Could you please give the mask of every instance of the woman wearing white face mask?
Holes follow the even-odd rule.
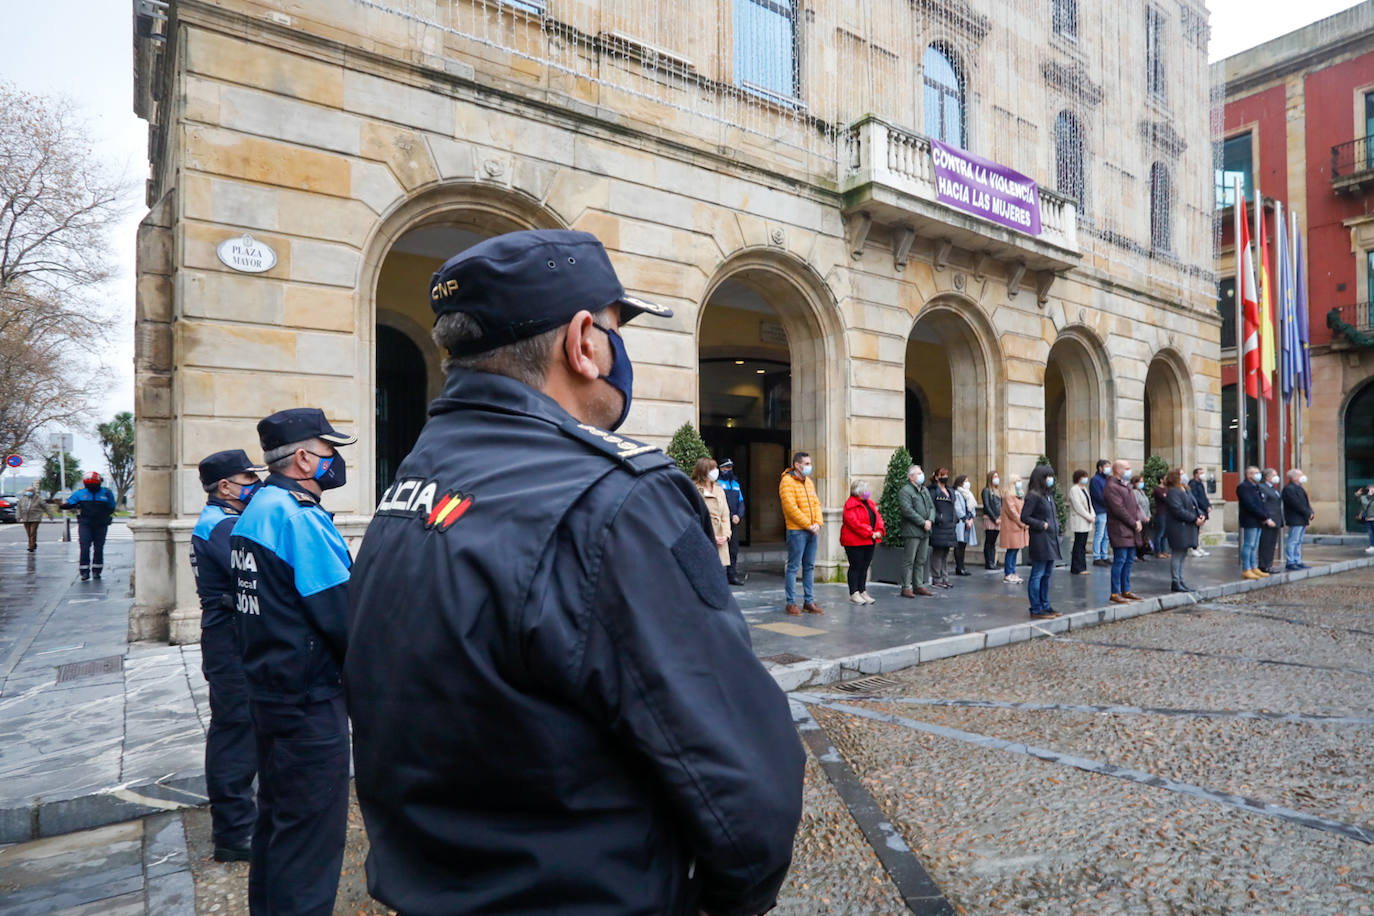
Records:
[[[954,553],[957,576],[970,576],[965,564],[967,547],[977,545],[977,538],[974,525],[977,513],[977,507],[971,491],[971,486],[966,475],[959,475],[954,482],[954,488],[956,523],[956,541]]]
[[[848,581],[851,604],[869,604],[877,602],[866,591],[867,576],[876,548],[885,534],[885,523],[871,497],[871,488],[868,483],[856,479],[851,483],[850,496],[844,507],[840,540],[849,561]]]
[[[1029,545],[1029,527],[1021,521],[1025,488],[1019,475],[1009,474],[1007,481],[1007,486],[1001,495],[1001,537],[1005,549],[1004,582],[1008,584],[1019,584],[1025,581],[1015,574],[1018,552]]]
[[[1001,483],[998,471],[994,470],[987,473],[986,484],[981,494],[984,535],[984,549],[985,571],[995,572],[999,569],[996,564],[996,552],[1000,530],[1001,504],[1000,489]]]
[[[731,530],[729,510],[724,491],[717,483],[719,473],[717,463],[711,458],[700,458],[693,469],[692,478],[707,508],[711,518],[713,534],[722,568],[722,575],[730,563],[729,550],[728,546]]]

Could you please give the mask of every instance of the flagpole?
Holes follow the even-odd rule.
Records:
[[[1302,402],[1295,388],[1293,400],[1294,444],[1293,467],[1301,467],[1303,463],[1302,447],[1303,443],[1302,414]],[[1292,231],[1290,235],[1290,246],[1294,253],[1293,269],[1292,273],[1294,289],[1294,307],[1296,312],[1298,300],[1307,298],[1297,296],[1297,291],[1304,282],[1298,271],[1297,251],[1299,247],[1298,236],[1298,213],[1290,208],[1290,217],[1292,224]],[[1296,359],[1303,365],[1302,376],[1302,385],[1304,392],[1310,390],[1311,380],[1307,375],[1305,366],[1302,362],[1303,351],[1299,349]],[[1299,348],[1304,345],[1299,331],[1300,339],[1296,342]],[[1295,313],[1295,331],[1297,326]]]
[[[1235,194],[1233,209],[1233,243],[1236,259],[1236,293],[1235,298],[1237,313],[1236,322],[1237,386],[1237,415],[1238,419],[1237,470],[1240,480],[1244,480],[1245,468],[1247,464],[1246,443],[1246,384],[1244,360],[1244,343],[1245,331],[1244,308],[1245,283],[1244,278],[1244,252],[1241,240],[1244,202],[1242,177],[1238,175],[1234,178]]]
[[[1267,311],[1264,307],[1264,283],[1262,266],[1265,253],[1261,247],[1263,213],[1262,197],[1257,181],[1255,187],[1256,195],[1254,220],[1255,224],[1254,241],[1257,255],[1254,260],[1257,277],[1257,293],[1260,298],[1260,325],[1259,329],[1260,361],[1259,377],[1257,379],[1257,427],[1258,433],[1257,452],[1257,465],[1262,471],[1267,462],[1267,404],[1263,396],[1264,384],[1264,368],[1263,364],[1265,324]]]
[[[1284,368],[1287,357],[1285,350],[1286,337],[1285,330],[1288,314],[1288,284],[1283,281],[1284,276],[1291,276],[1285,238],[1282,201],[1276,201],[1276,227],[1275,242],[1277,249],[1276,265],[1280,279],[1278,285],[1279,311],[1281,316],[1277,323],[1279,391],[1277,422],[1278,426],[1278,451],[1277,468],[1282,482],[1286,476],[1287,466],[1286,434],[1287,407],[1283,390]]]

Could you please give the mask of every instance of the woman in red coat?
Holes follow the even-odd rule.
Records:
[[[851,485],[851,494],[844,507],[840,540],[849,560],[848,582],[851,602],[855,604],[871,604],[877,601],[866,593],[867,574],[873,559],[876,547],[885,534],[885,525],[876,505],[871,498],[871,489],[869,484],[856,479]]]

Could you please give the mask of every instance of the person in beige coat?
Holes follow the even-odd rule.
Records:
[[[723,570],[730,566],[729,543],[731,532],[731,523],[728,505],[723,488],[717,482],[719,473],[717,463],[711,458],[700,458],[693,469],[692,478],[709,512],[714,536]]]
[[[1076,470],[1073,474],[1073,485],[1069,491],[1069,505],[1068,509],[1069,529],[1073,536],[1070,574],[1081,575],[1087,572],[1087,564],[1086,551],[1088,538],[1094,530],[1096,516],[1088,486],[1088,473],[1084,470]]]
[[[19,498],[16,510],[16,518],[23,526],[26,532],[29,552],[36,551],[37,535],[40,524],[45,515],[49,518],[55,518],[55,513],[51,507],[38,493],[35,486],[30,485]]]
[[[1001,541],[1005,549],[1004,582],[1010,584],[1018,584],[1024,582],[1015,572],[1018,553],[1029,545],[1029,528],[1021,520],[1025,489],[1024,483],[1020,475],[1010,473],[1007,477],[1007,485],[1002,494],[1001,527]]]

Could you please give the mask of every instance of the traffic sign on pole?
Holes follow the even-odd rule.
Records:
[[[22,465],[23,461],[22,457],[16,454],[10,454],[6,460],[6,465],[10,468],[17,469]]]

